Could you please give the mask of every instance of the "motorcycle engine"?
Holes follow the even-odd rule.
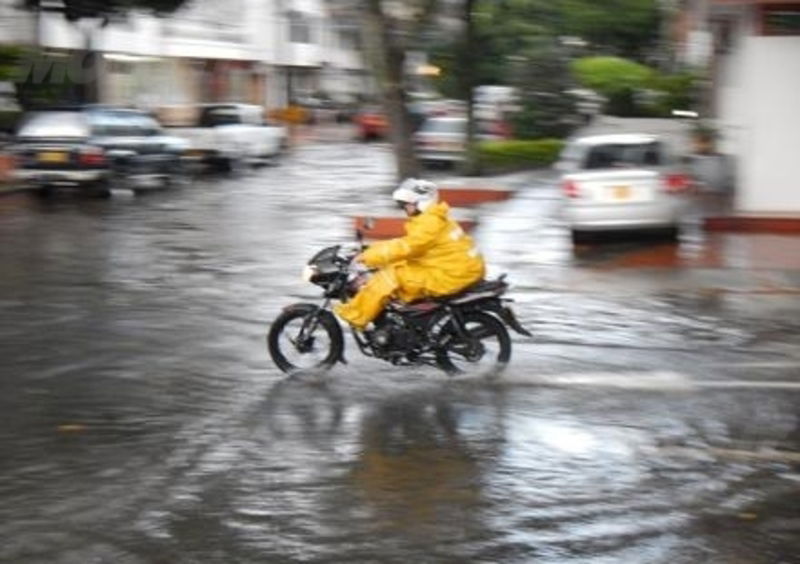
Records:
[[[382,352],[396,351],[409,352],[415,345],[417,340],[415,333],[412,328],[407,326],[403,317],[399,314],[392,312],[385,312],[376,322],[376,328],[372,331],[371,340],[375,347]]]

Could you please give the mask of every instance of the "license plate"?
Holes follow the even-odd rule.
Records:
[[[68,162],[69,158],[67,152],[50,151],[46,152],[39,152],[38,157],[39,162],[46,163],[64,163]]]
[[[628,186],[615,186],[611,188],[611,195],[614,200],[626,200],[630,199],[631,195],[631,188]]]

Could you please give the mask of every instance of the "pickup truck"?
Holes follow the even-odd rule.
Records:
[[[287,132],[284,126],[270,124],[265,121],[263,107],[256,105],[229,103],[204,104],[194,108],[193,122],[187,126],[167,127],[168,132],[172,135],[186,140],[189,146],[186,154],[189,160],[211,166],[218,169],[229,171],[237,169],[242,165],[254,165],[272,161],[278,157],[287,148]]]

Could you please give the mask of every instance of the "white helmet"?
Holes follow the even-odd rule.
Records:
[[[426,180],[413,178],[408,178],[401,183],[392,195],[393,199],[398,202],[415,204],[417,209],[421,212],[423,212],[438,201],[438,186],[432,182]]]

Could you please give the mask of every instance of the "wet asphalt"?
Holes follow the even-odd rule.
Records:
[[[63,194],[44,201],[23,193],[0,197],[0,562],[77,564],[325,562],[702,563],[793,563],[800,553],[800,302],[792,291],[755,292],[748,284],[752,273],[733,270],[608,267],[630,254],[692,254],[706,236],[690,222],[679,246],[655,240],[613,241],[574,250],[557,216],[558,196],[548,173],[524,173],[498,179],[520,189],[514,199],[486,207],[475,235],[495,273],[509,272],[519,317],[535,338],[515,336],[512,363],[500,380],[448,376],[431,369],[399,368],[361,357],[348,342],[347,361],[325,377],[285,378],[267,357],[264,338],[270,322],[287,303],[317,299],[317,291],[300,280],[300,268],[317,249],[352,238],[350,215],[374,209],[392,186],[391,155],[385,146],[309,142],[275,165],[232,178],[204,176],[179,189],[136,196],[121,190],[105,201]]]

